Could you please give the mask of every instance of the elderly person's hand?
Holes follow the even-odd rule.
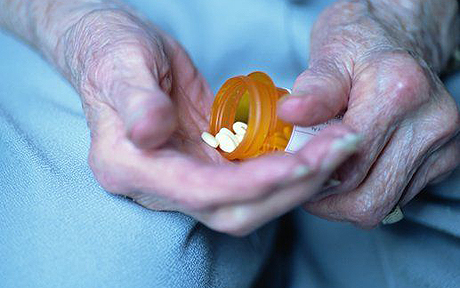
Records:
[[[245,235],[261,225],[303,203],[315,195],[334,170],[356,150],[357,138],[346,126],[333,127],[320,135],[292,157],[273,155],[238,164],[225,161],[216,150],[209,147],[200,141],[200,132],[208,130],[208,117],[213,97],[207,85],[181,46],[174,40],[128,9],[108,1],[83,3],[60,1],[17,1],[4,2],[2,19],[4,25],[37,47],[69,80],[79,93],[91,132],[90,165],[97,179],[106,190],[131,197],[140,204],[151,209],[180,211],[192,216],[214,229],[236,235]],[[17,19],[11,16],[14,9],[19,9],[16,14],[24,18]],[[30,31],[30,25],[22,26],[17,23],[35,23]]]
[[[428,1],[410,0],[401,1],[376,0],[372,1],[339,1],[326,10],[317,21],[312,31],[310,67],[296,81],[292,98],[282,103],[278,113],[286,120],[304,126],[320,123],[344,111],[343,123],[365,136],[357,155],[340,168],[337,174],[342,183],[336,187],[328,189],[315,201],[309,201],[305,206],[311,213],[333,220],[348,221],[366,228],[374,227],[397,205],[405,205],[429,183],[439,178],[455,168],[460,163],[460,141],[459,137],[460,121],[458,108],[437,75],[445,66],[460,37],[457,0]]]

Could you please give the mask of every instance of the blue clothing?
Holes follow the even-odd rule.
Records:
[[[178,213],[153,212],[134,204],[130,200],[107,193],[95,181],[86,161],[90,138],[78,95],[54,70],[29,48],[6,34],[0,35],[0,287],[248,287],[253,284],[266,287],[460,287],[460,170],[441,185],[434,186],[404,209],[407,218],[398,224],[364,232],[346,224],[326,222],[297,209],[280,221],[274,221],[247,237],[236,238],[211,231],[191,218]],[[295,78],[307,65],[309,31],[318,13],[333,1],[205,0],[186,1],[176,0],[139,1],[131,0],[132,4],[182,43],[215,91],[229,77],[259,70],[267,72],[279,86],[291,87]],[[460,98],[460,73],[446,81],[455,97]]]

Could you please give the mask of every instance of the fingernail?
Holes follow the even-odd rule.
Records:
[[[358,148],[358,144],[362,141],[362,137],[358,134],[347,134],[347,135],[335,141],[332,145],[332,149],[336,151],[339,150],[343,151],[352,152],[356,151]]]
[[[324,190],[334,188],[340,185],[342,182],[338,180],[334,179],[330,178],[332,179],[330,179],[323,185],[322,190]]]
[[[324,160],[320,169],[328,171],[335,170],[340,163],[345,160],[344,156],[349,157],[351,153],[357,151],[358,145],[361,141],[362,137],[357,134],[348,134],[343,137],[339,139],[334,141],[331,146],[331,150],[332,150],[329,154]],[[341,152],[347,152],[345,153],[339,153]]]
[[[295,168],[294,169],[292,174],[292,178],[295,179],[300,179],[305,177],[311,174],[312,171],[310,167],[306,165],[300,165]]]
[[[287,103],[289,103],[289,105],[294,105],[295,107],[298,103],[299,102],[303,100],[303,99],[301,95],[291,94],[292,95],[287,95],[282,97],[278,100],[278,104],[279,106],[284,105]]]
[[[400,221],[404,218],[404,215],[399,205],[398,205],[380,222],[385,225],[392,224],[393,224]]]

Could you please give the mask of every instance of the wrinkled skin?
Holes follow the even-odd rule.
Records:
[[[279,115],[289,121],[304,125],[320,123],[342,111],[346,111],[342,125],[332,126],[324,131],[293,156],[272,155],[237,164],[226,161],[214,150],[201,142],[199,133],[206,129],[212,96],[207,85],[179,44],[126,7],[113,1],[13,0],[0,0],[0,24],[37,48],[72,84],[79,93],[91,133],[89,163],[99,183],[109,192],[128,196],[149,209],[179,211],[192,216],[212,229],[235,235],[245,235],[278,216],[304,203],[310,212],[329,219],[350,221],[364,227],[373,227],[400,201],[404,205],[429,182],[453,169],[459,163],[458,110],[436,75],[445,64],[445,56],[453,49],[433,33],[430,45],[425,45],[425,39],[394,29],[401,21],[390,21],[392,9],[376,9],[390,15],[373,15],[366,5],[374,1],[339,1],[320,17],[313,30],[310,68],[297,79],[292,97],[280,104]],[[364,138],[357,154],[336,172],[343,184],[319,193],[324,184],[334,171],[357,150],[359,142],[354,130],[358,131]],[[411,23],[417,27],[437,27],[444,32],[449,23],[433,23]],[[381,1],[376,2],[408,2],[423,3],[417,0]],[[440,52],[433,43],[443,42]],[[439,14],[436,19],[454,19]]]
[[[282,103],[279,113],[285,120],[302,125],[310,125],[322,122],[342,111],[346,111],[342,122],[365,137],[356,155],[340,168],[337,174],[341,184],[325,191],[314,201],[310,201],[304,205],[309,212],[331,220],[348,221],[365,228],[375,227],[398,204],[403,207],[429,183],[438,179],[452,171],[460,162],[460,121],[458,108],[436,74],[445,64],[447,57],[433,53],[429,44],[437,41],[451,49],[458,33],[458,19],[438,24],[450,31],[445,41],[437,35],[424,34],[422,38],[402,31],[402,27],[410,31],[417,21],[410,18],[423,19],[423,15],[414,10],[408,13],[400,7],[400,20],[393,14],[379,15],[391,9],[373,9],[372,1],[339,1],[322,14],[313,29],[310,67],[297,80],[293,89],[294,97]],[[442,11],[426,9],[432,13],[440,12],[439,19],[447,19],[449,9],[443,6]],[[456,12],[455,1],[451,2],[451,11]],[[420,38],[428,44],[421,45]]]
[[[150,209],[180,211],[192,216],[214,229],[235,235],[246,235],[261,225],[312,198],[342,161],[348,158],[356,149],[356,137],[351,136],[351,129],[339,125],[328,130],[292,157],[281,155],[272,155],[240,164],[228,162],[214,149],[201,142],[200,134],[208,128],[208,117],[213,97],[207,85],[179,44],[148,23],[121,9],[108,9],[87,13],[68,30],[62,43],[66,66],[70,68],[70,79],[80,93],[91,132],[91,146],[89,156],[89,163],[98,181],[107,191],[131,197],[140,204]]]

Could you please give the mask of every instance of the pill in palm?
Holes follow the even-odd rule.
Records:
[[[242,134],[246,133],[247,127],[248,127],[246,123],[240,122],[235,122],[232,127],[235,133],[238,134]]]
[[[214,136],[207,132],[203,132],[201,135],[202,140],[208,145],[214,148],[217,148],[219,144],[217,140]]]

